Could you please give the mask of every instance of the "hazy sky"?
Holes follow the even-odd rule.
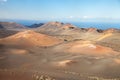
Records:
[[[120,0],[0,0],[0,19],[19,19],[36,20],[62,20],[83,21],[120,21]]]

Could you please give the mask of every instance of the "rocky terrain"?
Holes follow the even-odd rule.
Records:
[[[23,26],[16,23],[6,22],[0,22],[0,29],[1,27],[0,34],[0,80],[53,80],[120,80],[120,36],[120,30],[118,29],[111,28],[111,29],[104,30],[93,28],[79,28],[69,23],[51,22],[46,23],[35,28],[27,28]]]

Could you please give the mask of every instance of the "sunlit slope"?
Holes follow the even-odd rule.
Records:
[[[51,46],[57,44],[61,42],[62,41],[54,37],[42,34],[34,32],[35,31],[28,30],[26,31],[20,32],[14,35],[1,39],[0,38],[0,43],[10,45],[17,45],[30,46],[28,47],[33,46]]]

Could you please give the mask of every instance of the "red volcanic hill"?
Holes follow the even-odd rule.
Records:
[[[58,22],[49,22],[37,28],[36,31],[47,34],[52,35],[67,35],[74,34],[78,33],[77,29],[79,29],[77,27],[71,24],[67,23],[66,24]]]
[[[14,35],[1,39],[0,42],[1,44],[14,45],[30,46],[51,46],[57,44],[61,42],[61,40],[57,39],[57,38],[42,34],[34,32],[35,31],[28,30],[26,31],[20,32]]]

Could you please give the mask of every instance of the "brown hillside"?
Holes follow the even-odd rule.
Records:
[[[56,49],[61,50],[62,49],[63,51],[63,48],[65,52],[76,54],[83,54],[97,56],[101,56],[105,55],[103,56],[115,55],[118,53],[116,52],[110,48],[108,47],[106,47],[99,45],[96,44],[91,42],[92,41],[74,41],[72,42],[71,42],[61,45],[57,47],[56,48]]]
[[[7,44],[12,45],[10,44],[14,45],[18,45],[31,46],[51,46],[57,44],[61,42],[62,41],[58,39],[50,36],[38,33],[35,32],[30,30],[25,31],[21,32],[20,32],[14,35],[10,36],[6,38],[1,39],[0,42],[0,43],[5,44]]]

